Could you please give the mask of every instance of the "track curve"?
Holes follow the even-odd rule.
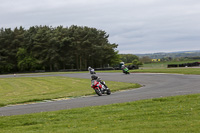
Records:
[[[35,113],[49,111],[63,110],[64,109],[79,108],[88,106],[107,105],[107,104],[120,103],[146,99],[162,97],[189,94],[200,93],[200,75],[192,75],[170,74],[159,74],[131,73],[130,75],[126,75],[121,73],[98,73],[97,75],[106,81],[116,81],[123,82],[138,83],[144,86],[140,88],[124,91],[112,93],[111,95],[107,96],[102,96],[100,97],[95,95],[93,96],[83,97],[65,100],[45,102],[30,104],[1,107],[0,110],[0,116],[4,116],[17,115]],[[91,74],[85,73],[77,73],[75,74],[67,74],[45,75],[34,75],[36,74],[17,75],[17,77],[27,77],[56,76],[65,76],[70,77],[85,78],[90,79]],[[0,78],[3,77],[13,77],[13,75],[1,75]]]

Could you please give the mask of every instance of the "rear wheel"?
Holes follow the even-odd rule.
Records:
[[[100,89],[95,89],[95,91],[98,96],[102,96],[102,93]]]

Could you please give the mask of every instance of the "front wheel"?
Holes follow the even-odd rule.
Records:
[[[91,70],[90,74],[96,74],[96,72],[92,71]]]
[[[100,89],[95,89],[95,91],[98,96],[102,96],[102,93]]]
[[[126,74],[130,74],[127,70],[125,73]]]
[[[111,93],[110,89],[107,89],[107,95],[110,95]]]

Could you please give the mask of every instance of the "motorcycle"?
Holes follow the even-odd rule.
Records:
[[[93,68],[92,70],[91,68],[90,73],[91,74],[96,74],[96,73]]]
[[[93,88],[98,96],[102,96],[104,94],[110,95],[111,93],[110,89],[105,87],[105,85],[104,85],[100,82],[96,80],[92,80],[91,83],[91,88]],[[102,82],[105,84],[105,83],[103,80]]]
[[[123,70],[123,73],[127,74],[131,74],[129,72],[129,70],[126,66]]]

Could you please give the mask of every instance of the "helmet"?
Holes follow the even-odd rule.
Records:
[[[96,80],[98,77],[94,75],[92,75],[91,78],[92,80]]]

